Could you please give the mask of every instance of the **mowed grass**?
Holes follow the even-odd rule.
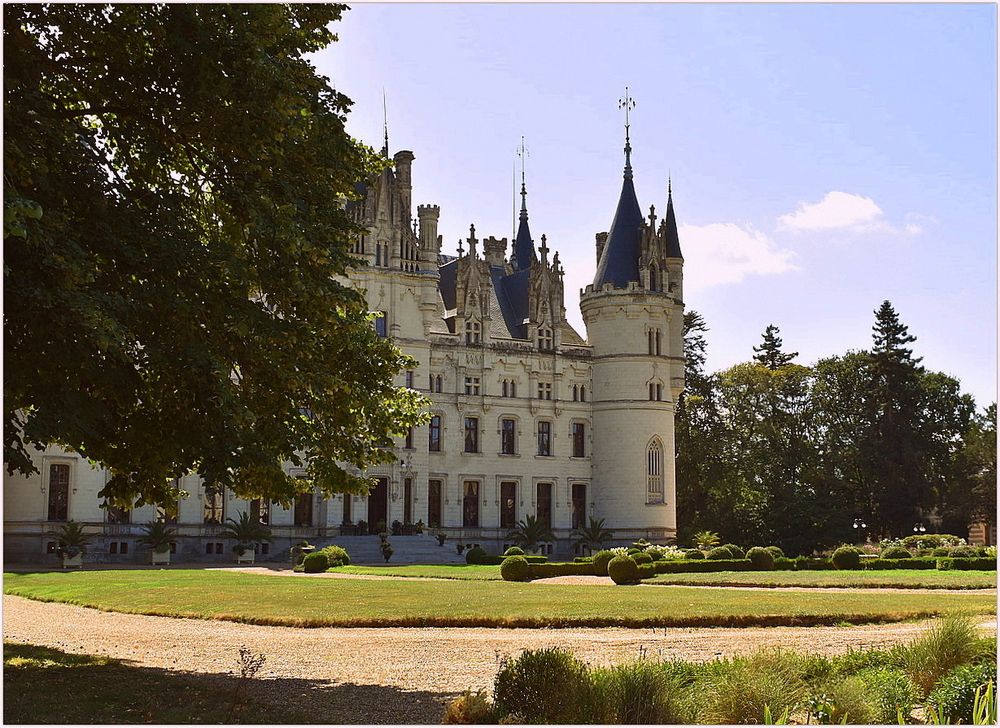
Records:
[[[993,595],[955,592],[929,593],[830,592],[820,593],[727,589],[627,587],[456,580],[365,580],[259,575],[207,570],[108,571],[5,574],[5,593],[46,601],[65,602],[109,611],[236,621],[257,624],[311,627],[328,626],[463,626],[552,627],[589,626],[717,626],[808,625],[906,620],[957,611],[992,614],[996,607]]]
[[[888,570],[882,571],[802,571],[736,572],[670,574],[659,575],[644,582],[650,584],[668,584],[713,586],[804,587],[826,588],[833,587],[860,588],[982,589],[997,588],[997,572],[989,571]]]
[[[330,570],[334,573],[389,576],[396,577],[449,579],[466,580],[488,580],[497,581],[501,580],[499,566],[469,565],[459,565],[422,565],[378,566],[354,566],[336,567]]]

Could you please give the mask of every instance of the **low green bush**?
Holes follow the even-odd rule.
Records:
[[[939,570],[972,570],[997,571],[997,560],[988,557],[970,558],[958,558],[948,557],[946,558],[937,559],[936,566]]]
[[[307,554],[303,561],[303,571],[306,573],[318,573],[325,572],[329,566],[327,555],[321,551]]]
[[[707,553],[706,558],[710,560],[733,560],[733,556],[732,553],[727,546],[723,546],[719,547],[716,547],[712,549]]]
[[[633,584],[639,582],[639,571],[638,566],[631,556],[624,555],[622,556],[617,556],[610,561],[608,565],[608,574],[616,585]]]
[[[880,558],[866,559],[862,560],[862,568],[865,570],[932,570],[937,568],[937,560],[932,557],[911,557],[903,559],[886,559]]]
[[[574,563],[582,563],[593,564],[594,560],[592,556],[578,556],[574,558]]]
[[[855,570],[861,568],[861,554],[860,550],[852,546],[841,546],[835,550],[832,555],[831,560],[835,568],[839,570]]]
[[[734,544],[725,544],[722,548],[728,549],[733,559],[742,559],[746,557],[745,551],[739,546]]]
[[[608,563],[614,558],[616,554],[609,550],[601,550],[593,556],[593,561],[595,574],[601,576],[608,576]]]
[[[653,558],[648,554],[644,552],[640,552],[632,557],[636,564],[648,564],[653,562]]]
[[[524,723],[576,724],[588,722],[591,716],[592,682],[586,665],[566,651],[555,648],[523,651],[517,658],[504,660],[494,682],[494,706],[498,719],[516,715]]]
[[[624,725],[671,725],[692,723],[694,718],[689,709],[682,681],[662,664],[648,660],[640,660],[607,668],[594,669],[591,674],[593,684],[595,712],[590,722],[597,724]]]
[[[633,546],[634,547],[629,547],[627,550],[627,555],[632,556],[636,554],[641,553],[641,549],[636,548]]]
[[[770,552],[775,559],[784,558],[785,554],[781,548],[775,545],[763,547]]]
[[[496,723],[495,712],[484,691],[478,691],[474,693],[470,690],[466,690],[465,692],[447,704],[442,720],[442,724],[461,724],[484,725]]]
[[[826,692],[825,696],[830,709],[827,722],[833,724],[848,723],[854,725],[872,724],[874,713],[865,683],[861,678],[855,675],[849,675],[831,683]]]
[[[711,560],[671,560],[653,563],[655,570],[657,574],[676,573],[706,573],[728,571],[751,571],[755,569],[748,559],[737,560],[729,559],[713,559]]]
[[[914,534],[906,537],[902,539],[903,546],[910,548],[923,549],[954,546],[959,544],[963,541],[960,537],[947,534]]]
[[[837,568],[831,559],[825,558],[819,558],[800,556],[795,559],[795,570],[800,571],[834,570]]]
[[[467,564],[474,565],[479,565],[484,564],[487,562],[489,554],[482,548],[478,546],[475,546],[467,550],[465,556]]]
[[[655,562],[651,563],[647,563],[637,564],[639,581],[646,579],[652,578],[656,576],[656,571]]]
[[[777,557],[775,560],[775,570],[792,571],[797,567],[794,559],[783,557]]]
[[[480,557],[479,565],[501,565],[506,558],[509,557],[498,555],[487,554],[483,557]],[[523,558],[529,563],[546,563],[548,560],[546,556],[540,555],[525,555],[520,557]]]
[[[350,565],[351,561],[349,554],[344,548],[336,545],[329,545],[314,553],[322,553],[326,555],[328,564],[328,568]]]
[[[992,680],[995,687],[997,678],[997,669],[995,661],[977,663],[958,666],[942,678],[931,692],[927,702],[929,706],[933,707],[942,723],[953,723],[972,724],[974,697],[977,689],[985,690],[987,683]]]
[[[856,675],[864,684],[868,703],[872,710],[870,724],[896,724],[898,713],[907,719],[920,695],[918,689],[904,671],[894,668],[871,668],[860,672]]]
[[[970,546],[958,546],[951,549],[948,556],[952,558],[974,558],[978,556],[978,554],[975,548]]]
[[[511,556],[524,556],[525,554],[524,550],[517,546],[511,546],[502,554],[506,557]]]
[[[905,559],[913,557],[908,549],[902,546],[889,546],[882,550],[878,556],[882,559]]]
[[[531,578],[536,579],[550,578],[559,576],[582,575],[594,575],[594,564],[586,563],[566,562],[568,563],[529,563],[529,570]]]
[[[531,566],[524,556],[513,556],[505,558],[500,567],[500,573],[503,580],[521,582],[530,580],[531,576]]]
[[[932,556],[937,557],[945,557],[949,556],[951,550],[950,548],[941,546],[933,548],[932,552]]]
[[[765,571],[773,570],[775,565],[775,558],[771,552],[764,548],[758,547],[753,547],[747,552],[746,557],[751,563],[756,570]]]
[[[705,559],[705,553],[699,549],[689,549],[684,552],[684,559],[692,560],[697,559]]]

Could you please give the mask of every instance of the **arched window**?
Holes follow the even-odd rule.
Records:
[[[647,449],[647,503],[662,503],[664,499],[663,478],[663,448],[659,438],[654,438],[650,443]]]
[[[655,265],[651,265],[649,271],[649,289],[654,291],[658,290],[658,283],[657,270]]]
[[[578,385],[573,384],[572,395],[572,399],[574,402],[579,400],[578,399]]]
[[[508,397],[508,379],[507,381],[506,379],[502,381],[502,396],[504,397]]]
[[[585,386],[581,385],[580,388],[580,399],[581,403],[586,401],[586,393]]]

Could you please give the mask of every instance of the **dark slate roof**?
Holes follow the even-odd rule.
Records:
[[[504,318],[513,338],[527,339],[527,327],[524,322],[528,318],[529,298],[530,268],[524,268],[500,279],[501,286],[497,287],[494,279],[494,286],[503,291],[500,303]]]
[[[627,168],[617,208],[601,258],[599,262],[593,284],[597,289],[609,282],[616,288],[626,288],[630,281],[639,281],[640,230],[643,222],[643,217],[637,200],[631,175],[631,170]]]
[[[456,292],[457,258],[439,266],[439,289],[446,312],[456,308]]]
[[[669,258],[683,258],[680,247],[676,220],[672,200],[672,192],[668,191],[668,198],[667,209],[665,218],[666,228],[666,256]]]
[[[515,270],[521,270],[530,268],[531,264],[537,261],[537,257],[528,225],[528,216],[526,208],[526,191],[523,181],[521,192],[522,203],[517,234],[514,242],[511,263]]]

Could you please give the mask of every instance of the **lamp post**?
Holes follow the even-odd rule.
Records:
[[[927,529],[921,522],[917,522],[912,529],[915,534],[920,534],[925,533]]]
[[[853,528],[857,533],[859,537],[857,540],[858,543],[862,543],[866,540],[865,533],[868,527],[863,518],[855,518],[853,524]]]
[[[408,477],[411,477],[412,471],[411,455],[407,454],[405,458],[399,461],[402,480]],[[391,501],[396,502],[399,498],[399,482],[394,480],[391,493]]]

